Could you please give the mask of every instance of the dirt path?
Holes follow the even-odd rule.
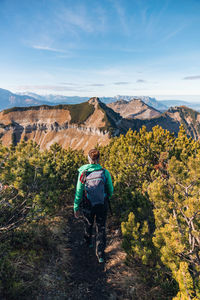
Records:
[[[115,299],[131,299],[130,297],[126,298],[125,293],[120,285],[119,269],[123,264],[123,260],[125,259],[125,255],[120,246],[119,230],[108,227],[107,233],[106,264],[99,264],[96,257],[94,248],[90,249],[85,244],[83,240],[83,222],[81,219],[75,220],[72,213],[69,217],[69,224],[70,230],[69,235],[69,239],[71,262],[70,279],[73,287],[70,299],[92,300]],[[124,265],[124,273],[126,267]]]
[[[39,276],[39,283],[37,296],[32,298],[35,300],[124,300],[156,300],[158,299],[167,300],[171,299],[167,296],[165,296],[159,286],[149,286],[144,277],[143,268],[140,264],[133,262],[127,266],[125,262],[126,255],[121,246],[122,240],[120,229],[113,224],[117,223],[109,217],[107,227],[107,246],[105,251],[106,255],[106,261],[104,265],[98,263],[95,253],[95,249],[89,249],[85,244],[83,240],[83,221],[80,219],[75,219],[73,215],[73,208],[70,204],[65,211],[61,212],[54,220],[49,227],[52,233],[52,239],[57,246],[57,251],[52,251],[52,255],[48,261],[38,270]]]
[[[103,300],[134,299],[131,295],[134,289],[133,284],[134,279],[128,267],[123,262],[125,259],[125,254],[121,247],[121,239],[119,229],[111,227],[108,221],[107,231],[106,264],[99,264],[96,257],[94,248],[90,249],[86,246],[83,240],[83,221],[80,219],[75,219],[73,215],[73,210],[71,206],[67,211],[67,215],[62,216],[59,220],[52,228],[52,233],[57,241],[57,245],[58,254],[52,258],[51,263],[44,267],[40,276],[41,287],[40,292],[36,299],[39,300],[60,300],[64,299],[73,300]]]
[[[52,232],[53,238],[57,240],[57,254],[53,256],[50,263],[43,267],[40,277],[40,282],[41,286],[39,295],[35,298],[38,300],[86,300],[120,300],[137,299],[133,296],[135,292],[134,273],[124,264],[125,254],[121,247],[121,238],[119,229],[113,227],[113,222],[108,222],[107,231],[106,264],[99,264],[96,257],[94,248],[90,249],[86,246],[83,240],[83,221],[80,219],[75,219],[73,215],[73,209],[71,205],[62,216],[58,217],[58,221],[52,226]]]

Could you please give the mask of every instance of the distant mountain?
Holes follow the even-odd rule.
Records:
[[[109,143],[111,137],[126,133],[130,129],[139,130],[144,124],[149,132],[154,126],[158,125],[165,129],[175,133],[176,136],[179,130],[180,124],[183,124],[187,134],[195,139],[200,139],[200,113],[184,106],[171,108],[167,111],[151,119],[135,119],[125,118],[97,98],[93,97],[88,101],[83,103],[71,105],[60,105],[53,106],[47,105],[24,107],[14,107],[0,112],[0,137],[4,145],[10,145],[13,141],[16,145],[19,141],[32,139],[38,143],[42,149],[49,148],[53,143],[57,142],[65,148],[82,149],[86,152],[97,144],[101,145],[105,145]],[[132,101],[128,102],[124,100],[120,103],[124,105],[129,105]],[[140,104],[144,102],[137,100]]]
[[[101,97],[99,98],[101,102],[108,104],[119,100],[123,100],[130,101],[133,99],[137,99],[141,100],[148,105],[160,111],[165,111],[169,108],[160,101],[158,101],[154,98],[153,98],[146,96],[126,96],[116,95],[118,96],[110,97]],[[34,93],[26,92],[25,94],[36,99],[40,101],[47,101],[55,103],[66,104],[76,104],[81,103],[86,101],[90,98],[88,97],[71,96],[53,95],[39,95]],[[25,93],[21,93],[22,96]]]
[[[7,90],[3,89],[0,88],[0,110],[6,109],[9,108],[16,106],[22,107],[27,106],[39,105],[44,104],[51,104],[50,102],[46,101],[45,100],[41,101],[38,100],[33,97],[26,95],[21,95],[15,94]]]
[[[34,93],[27,92],[25,93],[13,93],[9,91],[4,89],[0,89],[0,110],[1,110],[15,106],[24,107],[36,105],[41,105],[45,104],[45,105],[68,104],[77,104],[82,103],[88,101],[89,97],[71,96],[55,95],[49,94],[51,95],[41,95]],[[147,96],[136,96],[118,95],[114,97],[100,97],[101,102],[108,104],[120,100],[130,101],[134,99],[142,101],[149,106],[161,112],[167,111],[168,108],[174,106],[179,106],[184,105],[195,110],[200,111],[200,103],[193,103],[180,100],[168,100],[158,101],[154,98]]]
[[[165,111],[169,108],[167,106],[162,103],[160,102],[162,101],[157,101],[156,99],[148,96],[126,96],[118,95],[113,98],[113,99],[117,100],[121,100],[122,99],[128,101],[130,101],[134,99],[137,100],[141,100],[148,105],[160,111]]]
[[[163,101],[159,101],[168,108],[176,106],[183,106],[183,105],[198,111],[200,112],[200,100],[199,103],[193,102],[189,102],[181,100],[161,100]]]
[[[141,100],[139,99],[133,99],[129,101],[125,100],[118,100],[114,102],[107,104],[107,106],[111,108],[116,112],[120,114],[123,118],[130,119],[149,119],[160,116],[161,114],[161,112],[146,104]]]
[[[33,97],[38,100],[42,102],[47,101],[50,103],[58,104],[77,104],[85,102],[90,98],[88,97],[71,96],[55,95],[51,94],[43,95],[39,95],[35,93],[25,92],[27,93],[20,93],[20,95],[25,95],[25,94],[31,97]]]

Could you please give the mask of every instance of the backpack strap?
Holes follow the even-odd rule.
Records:
[[[86,177],[86,171],[83,171],[83,172],[80,177],[80,180],[82,184],[85,184],[86,180],[87,175]]]
[[[80,177],[80,180],[82,184],[85,184],[87,176],[91,173],[93,172],[102,171],[103,170],[104,172],[104,177],[105,175],[105,168],[102,168],[102,169],[96,170],[90,172],[86,170],[87,171],[83,171]],[[105,178],[106,180],[106,177]]]

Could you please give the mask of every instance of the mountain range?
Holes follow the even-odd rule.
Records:
[[[31,96],[27,95],[21,95],[15,94],[7,90],[3,89],[0,88],[0,110],[6,109],[9,108],[16,106],[31,106],[36,105],[49,104],[49,101],[43,100],[41,101]]]
[[[81,149],[86,152],[97,144],[101,145],[105,145],[109,143],[111,137],[126,133],[130,129],[139,130],[144,124],[149,132],[156,124],[178,135],[180,124],[183,124],[187,134],[195,139],[200,139],[200,113],[184,106],[170,108],[163,113],[156,110],[146,104],[141,100],[136,100],[128,101],[122,100],[114,102],[114,104],[107,105],[98,98],[94,97],[84,103],[74,104],[44,105],[21,107],[16,107],[4,110],[0,114],[0,137],[4,145],[17,144],[19,141],[32,139],[38,143],[42,149],[49,148],[53,143],[57,142],[65,148]],[[124,106],[122,110],[118,109],[120,105]],[[138,108],[135,114],[133,107]]]
[[[43,104],[49,105],[64,104],[76,104],[86,102],[90,97],[69,96],[57,95],[39,95],[35,93],[31,93],[29,92],[16,94],[4,89],[0,89],[0,110],[6,109],[15,106],[23,107],[24,106],[42,105]],[[108,104],[119,100],[132,101],[133,99],[138,100],[142,100],[146,104],[157,110],[162,112],[167,111],[168,108],[175,106],[179,106],[183,105],[196,110],[200,112],[200,103],[192,102],[188,102],[180,100],[167,100],[159,101],[152,97],[146,96],[136,96],[119,95],[112,97],[100,97],[101,102]]]

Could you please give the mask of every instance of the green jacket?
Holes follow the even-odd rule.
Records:
[[[98,164],[88,164],[84,165],[78,169],[79,173],[76,189],[75,197],[74,202],[74,211],[78,211],[80,203],[83,197],[84,188],[84,184],[81,183],[80,178],[80,177],[83,172],[83,171],[87,171],[91,172],[93,171],[102,169],[102,167]],[[111,176],[108,170],[105,169],[106,184],[106,189],[109,198],[112,196],[113,192],[113,186]]]

